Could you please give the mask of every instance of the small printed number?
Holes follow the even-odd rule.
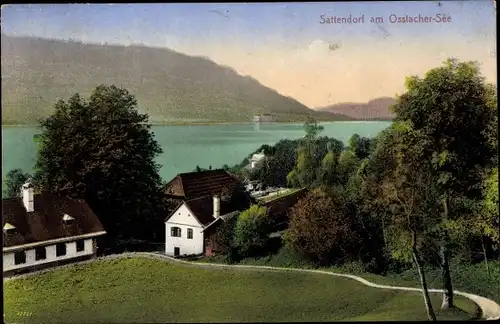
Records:
[[[27,317],[32,316],[32,312],[19,312],[18,311],[17,316]]]

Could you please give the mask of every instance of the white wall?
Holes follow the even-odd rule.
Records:
[[[46,259],[35,261],[35,248],[25,250],[26,254],[26,261],[24,264],[20,264],[16,265],[14,256],[16,252],[7,252],[3,253],[3,272],[7,271],[17,269],[48,263],[56,261],[64,260],[84,256],[91,255],[94,253],[93,248],[93,241],[95,238],[84,239],[84,250],[80,252],[76,252],[76,241],[65,242],[66,246],[66,255],[62,256],[56,257],[56,245],[49,245],[45,246],[46,250]]]
[[[165,253],[168,255],[174,255],[174,248],[177,247],[180,249],[180,255],[187,255],[200,254],[204,253],[203,248],[204,237],[202,232],[203,227],[191,213],[184,203],[182,204],[165,224],[166,237],[165,248]],[[181,228],[181,237],[171,237],[171,227],[177,227]],[[193,229],[193,239],[187,239],[187,229]]]

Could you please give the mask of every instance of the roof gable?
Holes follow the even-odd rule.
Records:
[[[177,222],[183,224],[186,220],[183,215],[183,205],[191,213],[202,226],[207,226],[217,219],[213,218],[213,196],[204,196],[202,197],[188,200],[184,202],[169,215],[165,220],[165,222]],[[228,203],[221,201],[220,211],[221,217],[225,217],[225,215],[234,212],[230,207]],[[177,221],[177,216],[182,217]]]
[[[234,188],[240,181],[224,170],[221,169],[217,170],[208,170],[204,171],[179,174],[170,181],[165,187],[165,194],[176,196],[181,196],[187,199],[199,198],[207,195],[211,195],[219,193],[225,188]]]
[[[198,219],[194,213],[184,202],[181,205],[174,209],[174,211],[165,219],[165,223],[173,223],[186,225],[203,227],[204,226]]]
[[[185,194],[184,189],[182,184],[182,180],[178,174],[176,177],[175,177],[169,182],[165,185],[165,194],[169,195],[185,197]]]
[[[11,234],[7,234],[3,236],[3,247],[9,247],[61,238],[100,232],[104,231],[102,224],[84,200],[45,194],[34,196],[34,212],[27,212],[20,197],[18,198],[3,199],[2,204],[3,226],[10,224],[16,228]],[[71,215],[74,220],[69,224],[63,220],[65,214]]]
[[[198,198],[189,200],[185,202],[186,206],[193,212],[193,214],[204,227],[216,219],[213,216],[213,196],[205,196]]]

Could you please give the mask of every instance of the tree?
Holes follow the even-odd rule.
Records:
[[[236,224],[238,217],[232,217],[222,222],[222,223],[216,230],[216,235],[215,235],[218,245],[226,249],[227,262],[231,263],[235,261],[239,258],[238,251],[237,247],[235,243],[235,230]]]
[[[495,119],[496,107],[491,106],[497,101],[492,87],[486,84],[476,62],[460,62],[450,58],[442,66],[428,71],[424,78],[414,77],[407,78],[406,83],[407,92],[400,96],[394,108],[396,115],[395,121],[409,121],[414,132],[423,139],[421,143],[414,143],[420,154],[422,163],[431,162],[432,168],[428,171],[433,173],[438,185],[441,195],[443,231],[440,235],[443,239],[440,253],[445,293],[443,297],[443,308],[453,307],[453,292],[449,267],[449,247],[452,228],[445,223],[456,222],[464,215],[457,211],[461,208],[455,203],[461,201],[463,197],[470,199],[481,199],[481,186],[483,169],[491,167],[495,160],[495,153],[491,140],[491,120]]]
[[[354,153],[356,157],[360,160],[362,160],[368,157],[374,148],[375,144],[375,140],[364,137],[361,137],[357,134],[353,134],[349,140],[349,150]]]
[[[486,249],[485,238],[489,239],[493,244],[494,250],[498,250],[500,241],[499,218],[498,182],[498,166],[485,174],[484,189],[484,198],[474,205],[473,216],[466,225],[469,232],[477,237],[479,237],[481,241],[481,245],[486,268],[489,272]]]
[[[304,197],[298,201],[296,205],[292,208],[290,224],[286,236],[287,243],[308,260],[324,265],[329,263],[334,260],[338,261],[348,259],[351,255],[351,251],[352,243],[357,241],[356,234],[352,229],[352,225],[351,221],[348,217],[344,217],[342,205],[340,201],[328,196],[322,188],[316,188],[310,192]]]
[[[295,168],[289,174],[286,179],[290,181],[288,184],[294,186],[307,187],[313,185],[317,179],[317,171],[320,164],[322,156],[320,157],[318,153],[318,134],[324,129],[323,126],[318,125],[317,121],[309,115],[304,125],[304,129],[306,133],[303,139],[299,143]]]
[[[331,187],[339,182],[339,172],[338,163],[339,165],[338,156],[334,152],[330,151],[324,156],[321,167],[321,181],[323,185]]]
[[[382,189],[384,197],[391,208],[391,219],[388,233],[390,249],[394,258],[405,261],[413,260],[418,272],[422,289],[424,301],[429,320],[436,320],[428,292],[421,254],[421,250],[431,236],[432,230],[440,223],[438,191],[431,173],[425,169],[430,167],[430,163],[422,164],[414,144],[422,140],[416,133],[412,132],[411,128],[406,124],[406,132],[400,133],[400,140],[396,147],[396,153],[397,166],[385,178],[382,183]]]
[[[38,184],[43,191],[55,194],[61,194],[85,199],[100,219],[108,233],[107,238],[139,238],[150,239],[157,231],[159,236],[164,232],[156,225],[162,223],[165,210],[165,201],[162,194],[161,179],[158,172],[159,168],[155,161],[156,156],[162,152],[151,131],[147,115],[138,113],[136,98],[126,90],[111,86],[99,85],[85,102],[77,93],[66,102],[60,101],[56,104],[54,113],[40,123],[43,131],[38,140],[40,144],[36,166],[36,173]]]
[[[230,210],[235,211],[237,210],[242,211],[247,209],[251,207],[251,206],[257,202],[255,200],[246,189],[242,182],[238,182],[236,185],[230,188],[225,187],[221,191],[221,195],[224,201],[228,203]]]
[[[354,153],[348,150],[342,152],[339,157],[338,164],[338,169],[339,179],[341,184],[346,184],[348,181],[351,175],[355,173],[359,166],[360,162]]]
[[[306,121],[304,124],[304,129],[306,133],[305,138],[311,141],[315,140],[319,134],[321,132],[324,130],[324,126],[318,125],[317,120],[310,116],[308,116]]]
[[[499,221],[499,193],[498,184],[499,180],[498,173],[498,167],[495,167],[489,174],[485,182],[485,199],[484,203],[485,207],[485,212],[486,219],[484,223],[484,234],[490,237],[496,244],[500,244]]]
[[[406,131],[405,125],[401,123],[394,123],[389,127],[378,134],[376,141],[376,147],[363,167],[359,168],[359,176],[362,182],[357,186],[360,199],[359,205],[368,220],[372,225],[372,230],[369,234],[375,238],[381,236],[384,243],[383,247],[387,250],[389,237],[388,228],[390,220],[390,211],[389,209],[390,201],[382,189],[382,184],[394,171],[398,165],[397,157],[398,155],[398,147],[401,137]]]
[[[266,208],[258,205],[254,205],[242,212],[237,218],[234,234],[234,243],[238,250],[240,256],[244,257],[253,256],[261,253],[268,243],[269,241],[269,236],[272,230],[270,218],[268,216]]]
[[[19,169],[14,169],[7,172],[5,180],[5,184],[4,195],[5,198],[10,198],[17,197],[21,196],[21,187],[27,180],[31,178],[30,174],[26,173],[21,169],[17,168]]]
[[[249,175],[250,179],[259,181],[261,183],[265,186],[274,186],[281,187],[287,185],[286,178],[287,174],[293,169],[296,162],[296,150],[298,146],[298,142],[289,140],[280,140],[276,145],[271,147],[266,145],[261,146],[255,153],[264,152],[265,156],[262,162],[257,165],[256,168],[252,169]],[[244,167],[249,163],[247,162],[243,167]]]

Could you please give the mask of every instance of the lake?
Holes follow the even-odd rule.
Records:
[[[157,162],[162,165],[160,172],[162,178],[168,181],[179,173],[193,171],[197,165],[203,168],[218,168],[225,164],[232,165],[239,163],[248,155],[263,144],[273,145],[282,139],[298,139],[305,134],[302,124],[263,124],[259,126],[251,124],[238,124],[236,125],[203,125],[181,126],[152,126],[152,130],[163,151],[162,155],[157,158]],[[15,168],[20,168],[29,173],[33,172],[33,168],[36,160],[36,146],[33,140],[33,135],[39,133],[41,129],[34,127],[2,127],[2,183],[8,171]],[[322,123],[324,130],[321,135],[335,138],[345,143],[355,133],[365,137],[374,137],[392,123],[384,121],[357,122],[336,122]]]

